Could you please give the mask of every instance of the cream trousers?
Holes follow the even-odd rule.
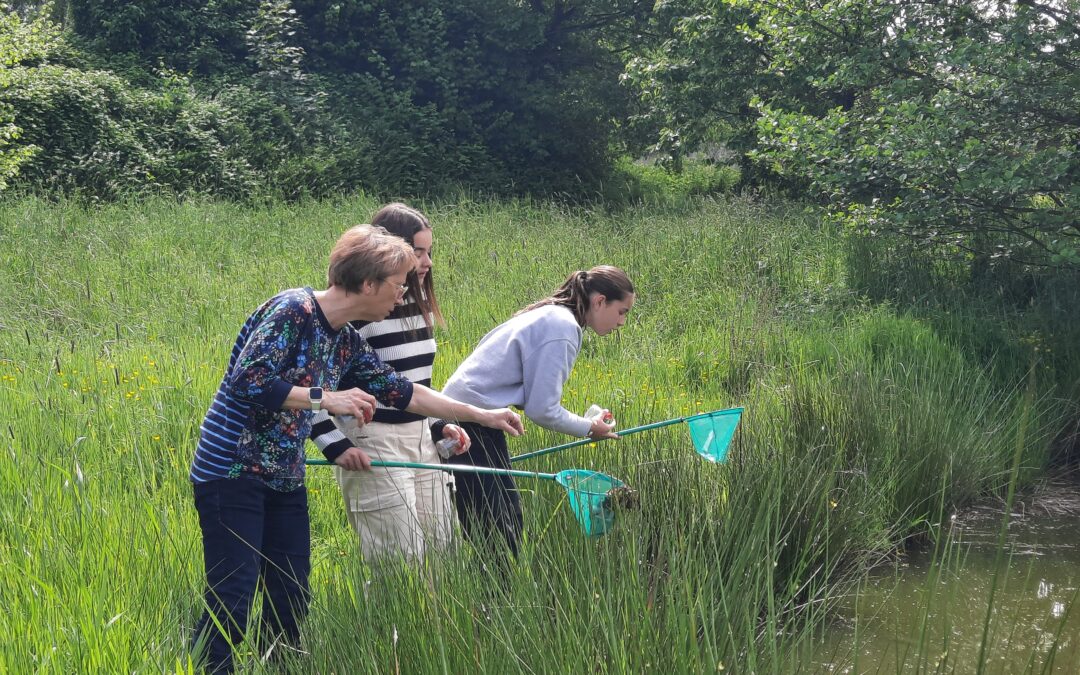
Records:
[[[428,549],[445,549],[452,542],[453,518],[449,485],[453,483],[451,474],[442,471],[399,468],[373,467],[371,471],[349,471],[334,466],[335,475],[340,486],[349,520],[360,539],[362,553],[368,562],[391,556],[403,556],[408,559],[421,560]],[[354,444],[375,460],[441,463],[425,420],[402,424],[371,423],[359,429],[343,429]]]

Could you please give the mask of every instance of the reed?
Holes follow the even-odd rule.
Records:
[[[1046,466],[1052,441],[1069,415],[1067,382],[1075,381],[1075,329],[1030,309],[986,317],[984,303],[953,298],[948,308],[875,301],[854,283],[849,240],[797,206],[733,199],[668,210],[648,206],[614,213],[526,201],[492,202],[466,198],[422,205],[435,225],[436,275],[449,326],[440,332],[435,381],[441,383],[488,329],[557,286],[571,270],[608,262],[628,269],[640,294],[627,326],[614,338],[587,337],[564,400],[582,412],[593,402],[612,409],[623,427],[737,405],[747,408],[727,465],[701,463],[681,425],[526,461],[526,469],[593,468],[617,476],[640,490],[641,510],[621,515],[615,532],[599,539],[583,539],[558,485],[522,482],[527,534],[522,558],[494,580],[466,545],[418,567],[391,563],[373,570],[362,561],[329,471],[310,469],[314,598],[302,653],[283,655],[289,672],[716,672],[791,672],[809,667],[809,646],[839,600],[906,539],[931,532],[943,508],[1030,481]],[[0,672],[184,672],[190,630],[200,611],[201,553],[187,472],[201,420],[244,317],[267,297],[286,287],[324,285],[326,252],[342,229],[365,220],[379,204],[363,196],[335,201],[243,207],[225,203],[153,201],[90,207],[27,198],[0,203],[0,409],[0,522]],[[512,443],[515,454],[568,440],[531,428]],[[1014,375],[1034,370],[1040,378],[1029,396]],[[241,646],[248,673],[270,668]],[[1008,349],[980,352],[980,331]]]

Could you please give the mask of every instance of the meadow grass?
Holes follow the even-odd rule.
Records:
[[[310,468],[314,597],[302,654],[285,654],[288,672],[788,672],[810,668],[807,645],[837,599],[910,536],[924,535],[948,506],[1007,488],[1013,467],[1020,484],[1040,474],[1074,404],[1075,335],[1030,307],[995,315],[982,305],[883,302],[856,282],[849,241],[796,206],[734,200],[610,212],[523,201],[502,203],[465,198],[421,205],[435,225],[436,279],[449,326],[440,330],[434,382],[441,383],[485,332],[529,302],[546,295],[573,270],[607,262],[627,269],[640,292],[627,327],[610,339],[589,334],[563,400],[580,412],[593,402],[612,408],[622,428],[738,405],[747,409],[726,465],[699,460],[682,424],[522,462],[524,469],[592,468],[617,476],[641,491],[641,511],[620,514],[615,532],[597,540],[583,537],[555,483],[520,479],[526,518],[524,554],[502,577],[480,573],[483,561],[466,545],[432,559],[426,567],[364,565],[329,470]],[[285,287],[324,286],[326,255],[339,233],[375,212],[375,200],[357,199],[247,208],[226,203],[155,201],[88,208],[27,198],[0,203],[0,405],[1,409],[0,514],[0,672],[158,672],[188,669],[188,632],[200,612],[201,548],[187,471],[201,422],[240,324],[259,303]],[[568,440],[531,426],[511,447],[516,454]],[[242,668],[259,673],[268,668],[242,645]],[[1000,349],[977,350],[986,333]]]

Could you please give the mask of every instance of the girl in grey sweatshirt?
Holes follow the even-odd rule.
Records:
[[[572,273],[552,295],[530,305],[488,333],[448,380],[443,390],[446,395],[482,408],[519,407],[532,422],[545,428],[579,437],[616,438],[611,424],[573,414],[561,404],[562,388],[570,375],[580,349],[584,328],[590,328],[599,335],[607,335],[623,325],[636,297],[633,286],[625,272],[616,267],[604,265]],[[523,522],[520,504],[513,477],[458,473],[456,477],[455,508],[465,536],[477,546],[504,543],[516,557]],[[511,468],[505,433],[468,423],[463,424],[473,442],[469,452],[450,458],[451,463],[502,468]],[[432,436],[441,439],[443,420],[432,425]]]

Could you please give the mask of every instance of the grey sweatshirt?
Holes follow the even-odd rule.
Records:
[[[568,308],[557,305],[546,305],[513,317],[488,333],[448,380],[442,390],[447,396],[486,409],[513,406],[521,408],[530,420],[542,427],[575,436],[586,436],[591,428],[591,421],[564,408],[561,403],[562,388],[569,376],[580,349],[583,331]]]

